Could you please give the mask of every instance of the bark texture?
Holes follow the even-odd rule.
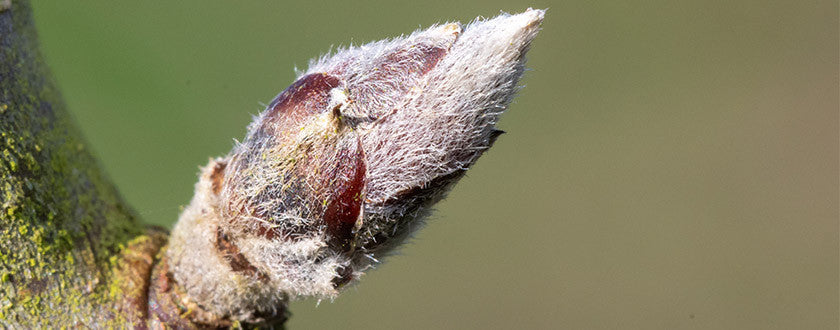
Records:
[[[146,229],[120,196],[86,147],[84,140],[72,121],[40,52],[30,6],[27,1],[0,2],[0,327],[122,327],[127,324],[144,325],[148,278],[155,255],[166,239],[166,233],[155,229]]]
[[[179,285],[171,280],[161,251],[168,239],[168,233],[162,229],[145,226],[117,192],[85,145],[84,139],[73,123],[39,48],[29,1],[2,1],[0,5],[0,197],[0,328],[51,328],[60,327],[127,328],[207,328],[252,326],[203,312],[202,308],[183,295]],[[278,317],[260,325],[282,326],[286,313],[282,311]]]

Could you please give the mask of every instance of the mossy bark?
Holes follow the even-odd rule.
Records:
[[[127,324],[143,324],[149,273],[159,247],[165,243],[166,235],[162,231],[145,228],[120,196],[90,153],[85,142],[69,116],[55,83],[38,49],[37,37],[28,1],[15,0],[7,7],[0,3],[0,196],[0,323],[0,327],[15,328],[20,325],[31,327],[121,327]]]

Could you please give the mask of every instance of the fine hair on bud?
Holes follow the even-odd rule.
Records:
[[[344,48],[312,61],[288,88],[282,91],[249,126],[246,137],[226,156],[212,159],[201,171],[193,199],[180,216],[166,252],[170,274],[196,304],[211,313],[235,320],[254,321],[273,313],[288,300],[300,297],[332,298],[401,243],[416,228],[431,209],[493,143],[502,132],[494,126],[512,100],[525,67],[525,54],[537,33],[545,11],[529,9],[523,13],[476,20],[466,25],[455,23],[441,24],[400,37]]]

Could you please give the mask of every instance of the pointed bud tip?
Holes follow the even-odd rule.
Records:
[[[513,61],[523,52],[527,50],[530,43],[536,36],[540,29],[540,25],[543,20],[545,11],[531,8],[521,13],[513,14],[503,13],[493,18],[477,20],[466,26],[458,42],[464,45],[465,55],[476,59],[483,58],[488,61],[497,56],[502,56],[496,60],[503,58],[507,61]]]
[[[537,25],[541,23],[544,17],[546,10],[542,9],[534,9],[529,7],[524,13],[518,15],[522,15],[528,17],[531,21],[530,25],[536,24],[538,24]]]
[[[518,29],[522,33],[536,32],[544,19],[545,11],[546,10],[529,8],[524,12],[507,16],[509,17],[499,16],[505,18],[504,24],[512,28]]]

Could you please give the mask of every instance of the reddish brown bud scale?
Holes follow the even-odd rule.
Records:
[[[317,74],[311,74],[300,78],[278,95],[269,105],[265,124],[272,123],[280,123],[277,133],[284,133],[288,128],[281,125],[291,125],[294,123],[298,123],[307,116],[321,113],[330,109],[326,109],[330,99],[330,92],[332,89],[340,86],[340,82],[338,78],[326,74],[321,73]]]
[[[216,234],[216,246],[222,256],[228,263],[233,271],[243,273],[250,276],[255,276],[262,281],[266,281],[268,277],[251,264],[242,254],[237,246],[231,242],[227,234],[219,227]]]
[[[366,170],[364,154],[361,148],[361,143],[357,139],[356,148],[347,148],[340,150],[336,158],[336,165],[333,171],[324,173],[324,179],[330,181],[328,193],[329,198],[323,218],[328,227],[327,233],[331,235],[333,245],[342,250],[350,249],[350,244],[353,237],[353,230],[360,221],[361,210],[364,199],[363,192],[365,185],[365,178]]]
[[[265,220],[257,223],[252,232],[268,239],[297,239],[319,233],[318,226],[325,226],[330,245],[338,251],[349,251],[354,235],[354,227],[359,223],[364,197],[366,167],[364,154],[359,137],[342,119],[338,110],[350,101],[345,99],[335,100],[334,90],[345,84],[338,78],[329,74],[315,73],[300,78],[276,97],[262,117],[259,129],[243,143],[247,145],[259,145],[265,148],[247,148],[235,156],[232,161],[238,164],[231,178],[240,185],[261,186],[255,194],[232,196],[233,203],[244,202],[235,209],[241,215],[248,215],[244,220],[237,216],[229,219],[234,222],[255,218]],[[273,165],[253,169],[253,162],[265,161],[267,157],[278,159]],[[287,224],[283,219],[290,216],[306,220],[297,224]],[[242,176],[243,171],[252,173]],[[266,179],[270,174],[274,180]]]

